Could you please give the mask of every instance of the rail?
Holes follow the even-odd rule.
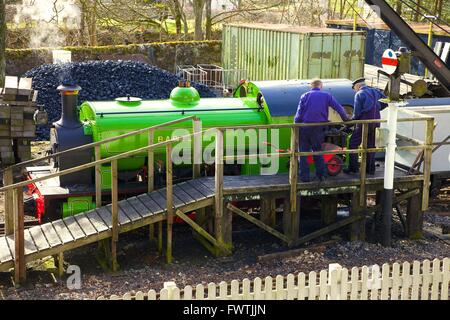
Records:
[[[156,148],[165,147],[166,161],[167,244],[166,258],[169,264],[172,260],[172,226],[175,213],[173,199],[172,150],[175,143],[188,139],[192,139],[193,145],[192,159],[193,171],[193,178],[200,177],[200,166],[202,158],[202,143],[201,136],[205,130],[201,131],[201,120],[191,116],[171,122],[139,130],[82,147],[95,147],[95,161],[23,182],[13,183],[11,166],[4,173],[5,186],[0,191],[6,191],[5,214],[9,227],[7,234],[14,234],[15,245],[14,265],[16,282],[20,283],[25,279],[24,239],[22,187],[33,183],[95,167],[95,194],[97,207],[101,206],[102,195],[100,165],[111,162],[111,201],[112,223],[112,239],[111,252],[113,264],[113,269],[117,269],[117,246],[119,230],[118,217],[118,176],[117,161],[124,158],[144,152],[148,153],[149,172],[153,166],[153,153]],[[215,130],[215,195],[214,199],[215,213],[215,240],[219,246],[226,248],[226,242],[224,236],[225,229],[223,196],[224,160],[231,157],[224,157],[224,131],[228,129],[266,129],[291,128],[290,151],[282,154],[275,153],[269,154],[251,154],[244,157],[265,156],[290,156],[289,178],[290,190],[290,223],[292,227],[288,236],[293,244],[298,238],[297,194],[298,176],[298,156],[329,154],[331,151],[307,152],[297,152],[299,139],[299,127],[323,126],[324,123],[300,124],[250,125],[245,126],[221,127],[207,130]],[[103,159],[100,156],[100,146],[109,142],[137,134],[148,132],[149,141],[153,141],[153,134],[155,129],[186,120],[193,120],[193,132],[187,135],[152,144]],[[431,156],[433,136],[434,118],[417,113],[417,117],[398,119],[399,122],[412,121],[426,121],[426,135],[423,144],[412,146],[397,147],[399,149],[420,149],[424,150],[423,195],[423,208],[428,207],[428,189],[430,181]],[[333,153],[359,153],[361,157],[360,174],[360,197],[359,202],[364,205],[366,194],[366,158],[368,152],[384,151],[384,148],[367,148],[368,132],[368,125],[372,123],[382,123],[386,120],[356,120],[345,122],[329,122],[324,125],[362,125],[362,146],[358,149],[332,151]],[[149,174],[148,191],[153,191],[153,180]],[[81,149],[78,147],[58,153],[59,155]],[[235,160],[241,156],[232,156]]]

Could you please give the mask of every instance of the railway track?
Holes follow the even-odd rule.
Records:
[[[38,219],[28,219],[24,221],[24,227],[25,229],[38,225],[39,223]],[[4,235],[5,233],[5,225],[4,221],[1,221],[0,224],[0,236]]]

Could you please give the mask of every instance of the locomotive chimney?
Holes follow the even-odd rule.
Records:
[[[61,85],[56,89],[60,92],[61,98],[62,111],[61,118],[55,123],[59,126],[67,128],[77,128],[83,125],[79,119],[77,112],[78,100],[78,93],[82,88],[76,85],[71,86]]]

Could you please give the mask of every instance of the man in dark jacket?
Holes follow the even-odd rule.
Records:
[[[301,96],[296,114],[294,120],[295,123],[313,123],[328,122],[328,108],[331,107],[336,110],[344,121],[349,120],[343,108],[330,93],[322,90],[323,85],[322,81],[317,79],[311,82],[311,90],[305,93]],[[324,140],[324,134],[325,126],[316,126],[312,127],[300,127],[300,134],[299,148],[300,152],[315,151],[321,151]],[[314,156],[316,175],[321,182],[324,178],[324,160],[322,155]],[[309,181],[309,166],[307,162],[307,157],[300,157],[300,179],[305,182]]]
[[[382,104],[379,100],[386,97],[380,90],[367,86],[364,78],[359,78],[353,82],[353,89],[356,93],[354,99],[354,107],[352,120],[359,120],[380,119],[380,110],[384,108],[385,104]],[[354,149],[358,148],[362,140],[362,125],[358,123],[350,139],[349,145],[349,149]],[[345,173],[352,174],[359,171],[358,160],[358,154],[349,154],[349,167],[344,170]],[[375,129],[381,125],[378,123],[368,125],[368,133],[367,148],[375,148]],[[366,170],[367,173],[373,175],[375,172],[375,153],[370,153],[367,155]]]

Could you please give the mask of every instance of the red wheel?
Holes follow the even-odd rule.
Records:
[[[329,176],[335,176],[339,174],[342,170],[343,164],[343,159],[338,156],[334,156],[327,162],[326,166],[327,172]]]

